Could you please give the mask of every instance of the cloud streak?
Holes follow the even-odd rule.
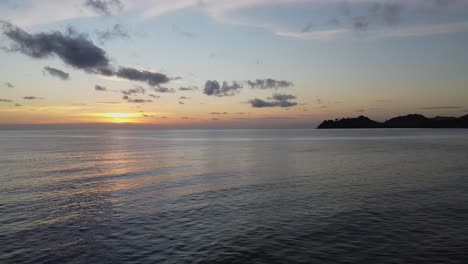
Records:
[[[47,66],[45,67],[44,68],[45,73],[46,72],[50,75],[54,77],[58,78],[62,80],[68,80],[70,77],[69,73],[67,73],[61,70]]]
[[[97,85],[95,85],[94,89],[97,91],[107,91],[107,88],[103,86]]]

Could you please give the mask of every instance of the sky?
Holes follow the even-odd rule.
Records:
[[[419,113],[428,116],[461,116],[468,113],[468,0],[151,0],[0,0],[0,126],[28,125],[105,124],[181,128],[314,127],[323,120],[364,115],[380,122],[400,114]]]

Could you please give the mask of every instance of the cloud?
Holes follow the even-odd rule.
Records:
[[[104,50],[96,46],[82,34],[74,34],[68,31],[68,36],[56,31],[51,33],[40,33],[32,35],[8,23],[3,23],[3,33],[16,44],[11,47],[12,51],[20,52],[33,58],[40,59],[50,57],[53,55],[57,56],[70,66],[90,72],[96,71],[100,68],[109,67],[109,61]]]
[[[121,91],[123,94],[129,96],[127,95],[138,94],[144,94],[146,93],[146,89],[140,86],[134,86],[134,88],[129,89],[125,90],[121,90]]]
[[[297,105],[297,102],[293,102],[289,101],[292,100],[296,99],[296,96],[285,94],[274,94],[270,99],[269,97],[270,101],[268,101],[256,98],[249,101],[252,107],[256,108],[275,107],[281,107],[283,108],[295,106]]]
[[[86,6],[91,8],[98,13],[105,15],[111,15],[115,12],[120,11],[123,9],[123,5],[121,1],[119,0],[86,0],[85,4]]]
[[[45,67],[44,68],[45,72],[46,72],[50,75],[58,78],[62,80],[68,80],[70,76],[69,75],[69,74],[61,70],[47,66]]]
[[[95,31],[98,40],[102,45],[106,42],[111,40],[120,38],[124,39],[128,39],[130,37],[128,31],[120,24],[115,24],[111,29],[103,31],[98,31],[100,30]]]
[[[145,82],[151,86],[156,86],[170,81],[171,79],[164,74],[141,70],[129,67],[120,67],[116,72],[112,67],[105,51],[98,47],[83,34],[78,34],[73,30],[69,30],[64,34],[60,32],[30,34],[9,23],[1,22],[3,33],[15,44],[8,50],[16,52],[20,52],[35,59],[41,59],[53,56],[57,56],[67,64],[75,68],[83,70],[88,73],[98,74],[106,76],[116,76],[127,80]]]
[[[181,100],[189,100],[190,98],[191,97],[182,96],[178,98]]]
[[[132,68],[124,67],[120,67],[118,71],[116,72],[116,76],[130,80],[137,81],[145,82],[149,84],[151,86],[155,86],[169,82],[171,80],[165,75],[160,73],[156,73],[144,70],[139,70]]]
[[[232,82],[232,84],[228,84],[228,82],[224,81],[221,86],[216,80],[213,81],[209,80],[205,82],[204,94],[211,96],[216,96],[220,97],[225,96],[231,96],[235,94],[242,88],[243,88],[242,84],[239,83],[235,81]]]
[[[247,83],[251,88],[264,89],[270,89],[287,88],[294,85],[293,84],[293,83],[288,81],[282,80],[276,80],[269,78],[265,79],[257,79],[254,81],[247,81]]]
[[[4,85],[9,88],[14,88],[15,86],[9,82],[5,82]]]
[[[187,87],[182,87],[178,88],[178,90],[183,91],[192,91],[200,89],[196,86],[189,86]]]
[[[152,87],[151,89],[156,92],[161,93],[174,93],[175,91],[174,89],[165,87],[157,86],[159,87]]]
[[[460,109],[463,107],[455,106],[438,106],[434,107],[424,107],[420,109],[429,110],[443,110],[456,109]]]
[[[282,94],[276,93],[270,98],[269,99],[280,101],[284,101],[296,99],[297,97],[293,95],[287,94]]]
[[[127,98],[127,102],[134,103],[145,103],[152,102],[151,100],[137,99],[135,99]]]
[[[23,99],[28,100],[41,100],[44,98],[32,96],[26,96],[24,97],[23,98]]]
[[[147,95],[155,99],[159,99],[161,97],[156,95],[150,94]]]
[[[227,112],[212,112],[209,114],[214,115],[225,115],[229,113]]]
[[[8,102],[9,103],[14,101],[8,99],[4,99],[0,98],[0,102]]]
[[[180,101],[177,103],[184,105],[182,104],[186,104],[184,102]]]
[[[94,87],[96,91],[107,91],[107,88],[103,86],[98,85],[94,85],[96,86]]]

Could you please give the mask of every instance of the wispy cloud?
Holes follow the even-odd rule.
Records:
[[[107,91],[107,88],[103,86],[99,85],[95,85],[94,89],[97,91]]]
[[[14,88],[15,87],[12,83],[8,82],[5,82],[4,85],[9,88]]]
[[[85,5],[100,14],[106,15],[110,15],[123,9],[123,3],[119,0],[86,0]]]
[[[116,39],[126,39],[130,38],[129,32],[128,31],[123,25],[119,24],[115,24],[112,28],[105,30],[96,30],[95,33],[99,42],[103,44],[108,41]]]
[[[431,110],[441,110],[456,109],[460,109],[463,107],[455,106],[437,106],[433,107],[424,107],[420,109]]]
[[[70,77],[69,73],[63,71],[58,69],[47,66],[45,68],[44,66],[44,71],[50,75],[54,77],[58,78],[62,80],[68,80]]]
[[[26,96],[24,97],[23,98],[23,99],[28,100],[41,100],[44,98],[33,96]]]

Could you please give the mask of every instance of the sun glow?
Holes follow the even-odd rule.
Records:
[[[136,117],[139,116],[138,114],[134,113],[102,113],[104,114],[99,114],[99,116],[104,117],[106,122],[113,123],[129,123],[138,122],[138,120],[136,120]]]

